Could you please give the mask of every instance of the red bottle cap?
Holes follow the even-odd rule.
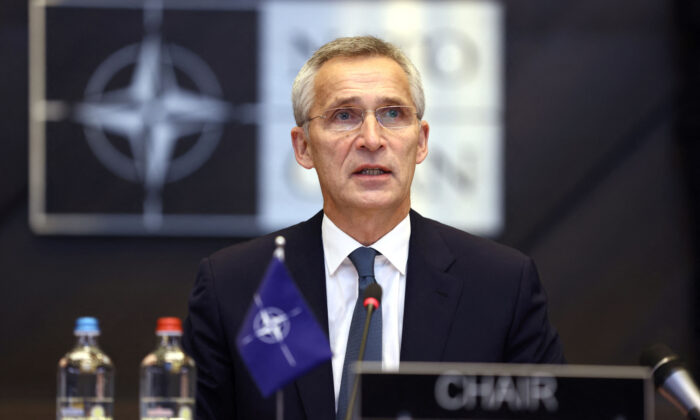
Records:
[[[182,329],[181,320],[176,317],[162,317],[157,320],[157,327],[156,332],[177,332],[181,333]]]

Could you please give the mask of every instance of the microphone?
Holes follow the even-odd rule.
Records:
[[[368,285],[363,294],[363,305],[367,310],[367,316],[366,318],[359,352],[358,361],[362,361],[364,359],[364,355],[369,328],[370,323],[373,312],[379,307],[382,296],[382,288],[376,281]]]
[[[640,364],[651,367],[655,386],[663,397],[669,401],[691,420],[700,420],[700,392],[681,360],[670,348],[663,344],[655,344],[642,352],[640,359]]]
[[[368,307],[368,305],[373,305],[375,310],[379,307],[382,296],[382,289],[380,285],[376,281],[368,285],[364,292],[363,297],[363,306]]]
[[[359,350],[358,363],[361,363],[364,358],[364,354],[368,335],[371,318],[374,311],[379,308],[382,296],[382,288],[376,281],[368,285],[363,294],[363,305],[367,311],[367,315],[363,331],[362,339]],[[350,420],[352,417],[352,413],[354,408],[358,386],[358,381],[353,379],[353,386],[345,418],[345,420]]]

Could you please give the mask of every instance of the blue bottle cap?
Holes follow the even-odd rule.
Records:
[[[81,317],[76,320],[76,323],[74,333],[86,333],[99,334],[100,330],[99,328],[98,321],[95,317]]]

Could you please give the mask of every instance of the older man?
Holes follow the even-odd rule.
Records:
[[[297,162],[306,169],[316,168],[323,197],[323,210],[309,220],[276,233],[224,249],[203,261],[190,301],[190,312],[186,325],[186,347],[198,362],[197,415],[201,419],[272,418],[275,405],[260,396],[235,349],[235,336],[272,253],[276,234],[287,237],[287,266],[322,326],[327,329],[333,353],[332,363],[323,364],[285,388],[285,419],[341,419],[348,405],[348,364],[357,354],[357,330],[363,314],[355,308],[362,289],[375,280],[384,290],[383,304],[371,324],[366,359],[381,360],[385,368],[397,367],[401,361],[557,363],[564,361],[559,338],[547,319],[546,298],[531,259],[513,250],[422,217],[410,208],[410,189],[415,169],[428,155],[429,124],[422,120],[425,104],[419,73],[399,48],[373,37],[339,38],[319,48],[299,72],[293,87],[293,106],[297,124],[290,133]]]

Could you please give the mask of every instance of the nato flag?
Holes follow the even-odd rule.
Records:
[[[329,342],[304,300],[283,263],[277,258],[273,258],[269,266],[237,335],[236,341],[239,352],[262,395],[266,397],[322,362],[332,358]]]

